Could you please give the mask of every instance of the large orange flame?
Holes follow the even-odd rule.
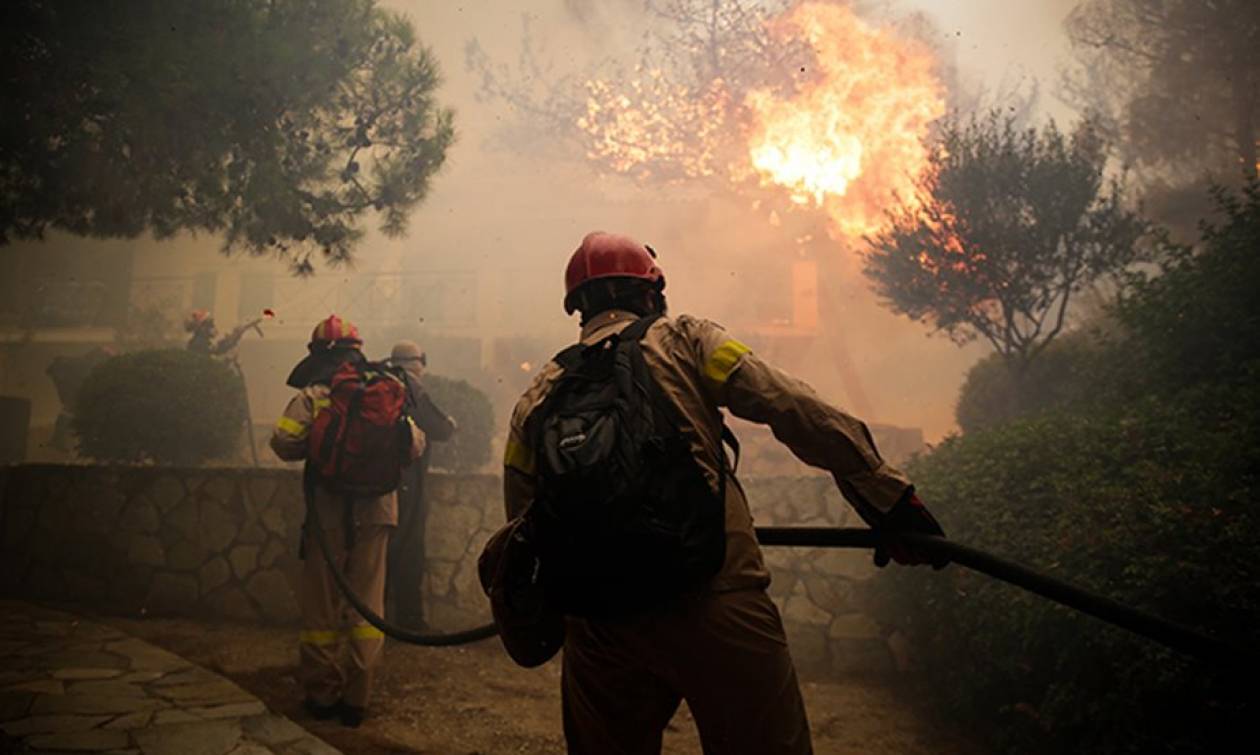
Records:
[[[852,238],[877,231],[883,222],[883,210],[895,195],[913,202],[915,182],[928,166],[927,136],[930,124],[945,113],[944,91],[936,73],[933,52],[921,42],[901,36],[892,29],[871,26],[857,17],[847,6],[806,1],[775,21],[774,31],[783,38],[801,34],[815,51],[817,70],[803,80],[796,90],[786,95],[767,89],[749,91],[744,102],[753,117],[749,134],[749,158],[763,185],[785,186],[794,202],[824,208],[838,233]]]

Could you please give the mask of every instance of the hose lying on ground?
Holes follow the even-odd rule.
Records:
[[[1133,608],[984,552],[941,537],[916,534],[900,534],[898,538],[920,550],[948,556],[951,562],[1014,585],[1200,659],[1233,668],[1260,669],[1260,659],[1253,653],[1193,629]],[[423,646],[450,646],[470,643],[494,636],[498,630],[493,623],[454,633],[426,634],[394,624],[375,613],[358,597],[335,559],[318,515],[317,506],[311,505],[308,491],[308,510],[315,537],[339,587],[350,603],[367,622],[395,640]],[[862,528],[780,527],[756,527],[756,535],[761,546],[780,546],[874,549],[879,539],[873,530]]]

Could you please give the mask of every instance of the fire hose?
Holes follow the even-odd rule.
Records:
[[[1255,653],[1191,628],[1134,608],[985,552],[938,536],[906,533],[889,535],[924,552],[947,556],[951,563],[1016,586],[1159,643],[1169,648],[1220,666],[1254,671],[1260,668],[1260,659]],[[391,638],[405,643],[426,646],[449,646],[465,644],[491,637],[498,633],[493,623],[457,632],[428,634],[396,625],[374,612],[357,595],[334,557],[318,515],[317,506],[307,505],[317,541],[339,587],[349,602],[367,622]],[[789,527],[757,527],[755,531],[761,546],[776,546],[873,549],[883,536],[868,528]]]

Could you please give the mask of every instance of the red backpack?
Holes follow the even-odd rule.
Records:
[[[408,464],[412,437],[406,416],[411,396],[404,379],[395,374],[397,369],[386,365],[365,362],[355,363],[348,362],[341,365],[333,375],[330,388],[330,404],[317,412],[308,439],[308,460],[323,486],[336,493],[356,497],[378,496],[392,492],[399,486],[402,469]]]

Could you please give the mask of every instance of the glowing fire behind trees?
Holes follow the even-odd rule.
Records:
[[[863,22],[844,6],[809,3],[797,7],[775,24],[779,36],[802,34],[816,53],[817,73],[785,98],[769,88],[751,91],[745,100],[752,117],[748,156],[763,182],[787,187],[794,202],[822,206],[844,236],[856,237],[876,231],[882,225],[884,207],[894,195],[913,198],[916,181],[929,164],[926,141],[930,124],[945,113],[944,91],[935,73],[934,55],[925,45]]]
[[[725,78],[711,68],[703,74],[637,67],[632,77],[619,83],[598,79],[586,82],[585,111],[577,121],[590,159],[610,171],[646,180],[722,179],[738,190],[763,187],[779,190],[795,205],[825,210],[834,234],[854,238],[877,231],[883,223],[885,206],[897,195],[913,199],[916,183],[929,164],[926,143],[931,123],[945,113],[944,88],[936,74],[934,53],[927,45],[890,27],[875,27],[859,19],[847,5],[806,1],[748,26],[730,28],[729,39],[707,40],[719,53],[727,49],[764,50],[760,81],[746,75]],[[784,57],[782,50],[800,52]]]

